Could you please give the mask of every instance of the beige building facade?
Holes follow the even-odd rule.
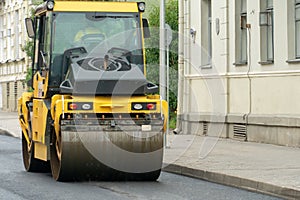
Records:
[[[179,92],[179,113],[180,117],[179,126],[183,133],[187,133],[235,138],[242,140],[300,147],[300,90],[298,85],[300,81],[300,0],[291,0],[287,1],[277,0],[179,0],[180,13],[179,18],[179,29],[183,36],[180,37],[179,62],[179,70],[182,86]]]
[[[0,109],[7,111],[17,111],[17,100],[26,89],[26,85],[24,81],[26,76],[26,73],[29,63],[28,59],[26,55],[22,50],[26,43],[27,38],[27,34],[25,28],[24,19],[29,15],[30,11],[29,6],[31,5],[31,1],[13,0],[0,0],[0,69]]]

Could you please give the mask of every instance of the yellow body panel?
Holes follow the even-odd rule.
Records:
[[[45,145],[37,142],[35,143],[34,144],[34,157],[44,161],[47,161],[49,159],[48,156],[48,147]]]
[[[34,141],[39,142],[43,144],[45,144],[45,136],[47,121],[47,117],[48,109],[44,102],[45,101],[41,99],[34,99],[33,102],[33,108],[32,127],[32,136]]]
[[[102,114],[109,113],[144,113],[148,114],[153,113],[163,113],[165,121],[164,122],[164,129],[166,130],[166,121],[168,114],[168,102],[160,100],[158,95],[149,96],[129,97],[107,97],[103,96],[93,97],[94,96],[88,97],[81,96],[59,95],[52,96],[51,115],[54,120],[54,125],[56,133],[59,133],[60,129],[60,117],[67,113],[104,113]],[[71,102],[89,102],[93,103],[93,110],[69,110],[67,104]],[[131,104],[133,102],[156,103],[156,110],[142,110],[144,111],[131,110]]]
[[[166,130],[166,121],[168,114],[168,105],[166,101],[161,101],[158,95],[145,96],[135,97],[94,97],[63,95],[54,95],[51,100],[51,117],[54,121],[54,128],[57,135],[60,131],[60,120],[65,114],[74,113],[150,113],[163,113],[165,121],[164,122],[164,130]],[[32,138],[34,142],[35,148],[34,154],[36,159],[37,158],[45,161],[49,160],[49,146],[47,146],[45,139],[46,139],[47,119],[48,109],[43,99],[33,99],[32,133]],[[26,106],[26,102],[30,101],[34,93],[24,93],[21,99],[19,99],[19,115],[24,114],[24,121],[20,119],[21,127],[24,135],[29,144],[29,139],[27,133],[29,129],[29,115],[25,114],[29,112]],[[158,109],[149,111],[141,111],[131,110],[131,103],[133,102],[156,103]],[[67,104],[71,102],[89,102],[93,103],[93,110],[83,111],[85,110],[69,110]],[[20,111],[21,106],[22,108],[22,114]]]
[[[18,112],[20,124],[22,131],[26,139],[28,144],[30,143],[29,140],[28,132],[29,128],[29,123],[28,125],[29,118],[29,116],[30,118],[28,109],[26,105],[26,102],[30,101],[33,95],[33,93],[31,92],[24,92],[22,95],[22,97],[18,99]]]
[[[34,76],[33,82],[34,96],[36,98],[45,98],[46,96],[48,85],[48,72],[45,72],[45,74],[43,77],[38,71]]]
[[[83,11],[88,12],[138,12],[137,2],[95,2],[75,1],[55,1],[54,9],[53,10],[54,12],[58,11],[75,12]]]

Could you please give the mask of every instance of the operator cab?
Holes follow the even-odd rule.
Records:
[[[48,96],[63,92],[60,87],[72,71],[71,67],[83,67],[84,70],[80,69],[82,73],[86,70],[97,72],[110,71],[114,71],[115,73],[129,71],[134,68],[140,69],[140,74],[144,75],[145,69],[143,43],[143,36],[149,36],[148,25],[147,20],[141,18],[141,13],[143,8],[142,3],[133,3],[137,6],[135,11],[125,12],[110,11],[96,12],[87,11],[86,9],[71,11],[61,9],[60,2],[47,1],[39,8],[37,8],[34,20],[26,19],[27,30],[30,36],[35,39],[33,65],[33,77],[38,71],[42,77],[48,76],[46,80],[48,84],[47,91]],[[98,81],[102,79],[98,77]],[[72,75],[77,76],[81,74]],[[121,75],[116,77],[122,77]]]

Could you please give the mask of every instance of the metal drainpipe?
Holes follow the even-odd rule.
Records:
[[[191,26],[191,0],[185,0],[186,5],[185,6],[186,9],[185,10],[184,16],[187,16],[185,22],[185,34],[184,41],[185,39],[184,46],[185,44],[184,50],[185,48],[184,53],[185,57],[184,58],[185,63],[184,74],[184,78],[190,75],[191,67],[192,67],[191,54],[192,41],[190,32]],[[186,113],[190,113],[191,111],[191,79],[187,79],[184,83],[184,86],[185,102],[186,100],[185,107],[186,105],[185,110]],[[191,130],[186,130],[189,131]]]
[[[228,75],[230,71],[230,41],[229,36],[230,38],[230,32],[229,27],[230,29],[229,22],[230,24],[229,17],[229,0],[226,0],[226,11],[227,29],[226,34],[227,42],[226,46],[227,45],[226,49],[227,53],[226,71],[225,75],[226,73],[225,79],[226,77],[226,92],[227,100],[226,98],[227,103],[226,104],[225,119],[226,133],[226,137],[229,138],[229,132],[228,117],[230,110],[230,80]]]
[[[163,100],[166,100],[166,92],[167,88],[166,83],[166,60],[165,43],[166,45],[165,38],[165,0],[160,0],[160,44],[160,55],[160,73],[159,77],[160,89],[160,94]]]
[[[180,134],[182,131],[182,124],[183,104],[183,98],[184,78],[184,0],[179,0],[179,20],[178,24],[179,28],[179,33],[178,40],[179,38],[178,55],[178,89],[177,108],[177,118],[176,129],[172,132],[175,134]]]

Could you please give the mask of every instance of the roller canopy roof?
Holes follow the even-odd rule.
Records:
[[[54,6],[53,11],[56,12],[129,12],[133,13],[135,12],[139,12],[137,3],[135,2],[105,2],[85,1],[54,1]],[[47,1],[45,3],[40,6],[37,7],[36,12],[37,14],[46,11],[47,9],[46,5]]]

